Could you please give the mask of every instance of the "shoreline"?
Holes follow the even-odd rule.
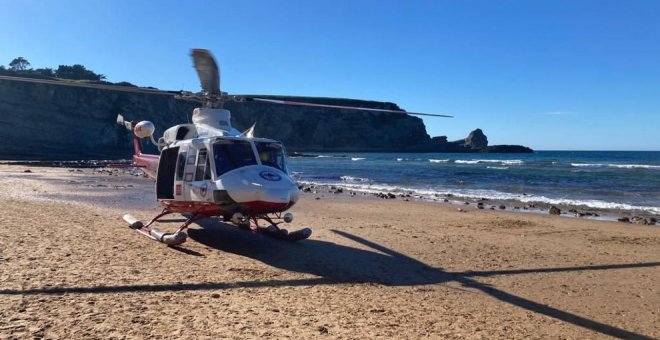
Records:
[[[555,207],[560,210],[558,216],[590,220],[619,222],[623,225],[625,224],[660,225],[659,215],[645,211],[637,210],[611,209],[586,207],[581,205],[553,204],[541,202],[529,203],[513,200],[477,198],[473,197],[457,197],[452,194],[436,194],[432,197],[420,195],[410,191],[403,193],[399,191],[375,190],[362,190],[339,185],[320,184],[306,181],[299,181],[301,191],[305,194],[309,194],[317,196],[328,194],[351,198],[360,197],[374,199],[394,199],[408,201],[419,201],[456,206],[459,210],[465,208],[484,210],[511,211],[515,213],[548,215],[551,208]]]
[[[560,210],[559,216],[592,220],[617,221],[623,224],[627,223],[647,225],[660,225],[660,214],[638,209],[597,208],[584,205],[566,204],[553,204],[540,201],[525,202],[513,199],[495,199],[447,194],[424,195],[410,191],[379,189],[367,189],[351,187],[350,185],[316,183],[311,181],[297,180],[300,189],[305,193],[304,189],[312,187],[312,191],[319,191],[350,197],[360,196],[387,199],[396,199],[432,202],[467,208],[473,208],[487,210],[513,211],[522,213],[547,214],[553,206]],[[9,166],[41,167],[46,168],[52,167],[56,168],[87,169],[103,172],[127,173],[134,176],[142,172],[137,168],[108,168],[107,164],[130,164],[131,160],[125,159],[123,160],[94,160],[44,161],[40,160],[20,161],[0,161],[0,165]],[[338,192],[339,187],[343,190]]]

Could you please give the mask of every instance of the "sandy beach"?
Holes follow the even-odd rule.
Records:
[[[505,211],[495,211],[435,203],[325,195],[304,194],[293,210],[293,227],[310,226],[314,232],[310,239],[294,244],[238,229],[214,219],[204,220],[188,229],[189,240],[178,248],[170,248],[131,231],[120,218],[126,212],[146,220],[161,211],[153,196],[153,181],[142,177],[91,170],[0,165],[0,339],[165,338],[177,339],[310,338],[364,339],[369,338],[546,339],[659,338],[660,330],[660,227]],[[159,225],[164,229],[175,229],[180,219]]]

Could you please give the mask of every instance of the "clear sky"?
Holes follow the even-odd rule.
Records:
[[[189,55],[190,47],[207,48],[214,53],[222,69],[222,90],[238,94],[276,94],[336,97],[392,101],[406,110],[456,115],[454,119],[424,118],[429,135],[447,135],[450,140],[462,138],[474,128],[482,128],[492,144],[523,144],[539,150],[660,150],[660,1],[559,1],[496,1],[390,1],[344,0],[322,1],[188,1],[96,0],[62,1],[0,0],[0,64],[7,66],[17,55],[27,58],[35,68],[79,63],[113,81],[123,81],[170,90],[200,90]]]

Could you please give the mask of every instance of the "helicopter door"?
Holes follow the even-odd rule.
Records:
[[[191,184],[192,190],[190,191],[191,199],[195,201],[212,201],[212,193],[209,193],[209,182],[212,179],[210,161],[207,148],[202,148],[198,150],[195,168],[195,173],[194,178]]]
[[[174,199],[174,187],[175,171],[179,147],[166,149],[161,152],[157,174],[156,189],[156,194],[158,199]]]
[[[175,199],[182,200],[184,199],[183,189],[184,183],[184,173],[186,165],[187,159],[187,153],[188,149],[185,145],[180,148],[176,168],[176,172],[174,184],[174,191]]]
[[[191,148],[181,152],[179,156],[182,160],[185,159],[181,171],[182,176],[180,177],[182,181],[177,181],[175,186],[175,190],[178,198],[187,201],[191,201],[191,195],[192,185],[195,173],[196,167],[196,155],[195,150]]]

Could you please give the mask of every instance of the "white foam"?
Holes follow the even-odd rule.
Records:
[[[651,169],[660,169],[660,165],[653,165],[635,164],[608,164],[609,167],[620,168],[632,168]]]
[[[429,162],[434,163],[446,163],[450,160],[448,159],[429,159]]]
[[[623,203],[609,202],[598,200],[581,200],[561,198],[551,198],[529,194],[527,195],[501,192],[493,190],[481,190],[467,189],[445,190],[418,189],[370,183],[348,183],[344,182],[336,183],[307,181],[301,180],[300,182],[306,184],[329,185],[339,185],[350,189],[357,192],[372,193],[391,192],[395,193],[412,192],[413,194],[429,200],[450,195],[455,198],[464,199],[476,199],[485,198],[491,200],[512,200],[524,203],[541,203],[557,205],[583,206],[588,208],[601,209],[634,210],[638,210],[660,215],[660,207],[648,206],[637,206]]]
[[[396,160],[399,162],[400,162],[404,159],[402,158],[397,158]]]
[[[491,163],[499,163],[505,165],[519,165],[525,163],[521,160],[503,160],[481,159],[475,159],[473,160],[456,160],[455,163],[460,164],[470,164]]]
[[[660,165],[633,164],[613,164],[593,163],[571,163],[571,166],[576,167],[608,167],[613,168],[634,169],[660,169]]]
[[[354,161],[360,161],[365,159],[366,158],[356,157],[352,157],[351,160]]]
[[[341,176],[340,179],[345,182],[354,182],[352,183],[359,182],[370,182],[370,179],[368,178],[359,177],[347,176]]]
[[[487,169],[491,169],[504,170],[508,169],[510,167],[502,166],[487,166]]]

